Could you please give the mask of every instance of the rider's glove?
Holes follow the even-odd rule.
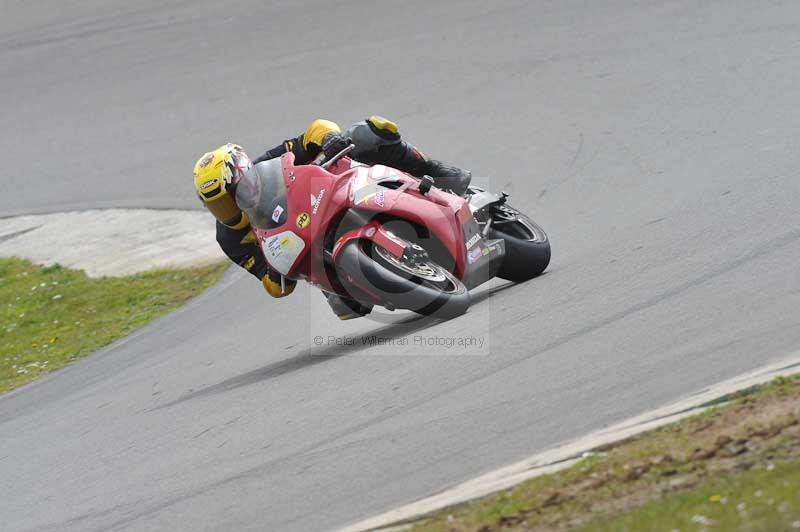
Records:
[[[326,159],[330,159],[337,154],[346,148],[352,143],[351,139],[336,132],[330,132],[325,135],[322,144],[322,151],[324,154]]]
[[[262,277],[262,284],[267,292],[273,297],[278,298],[290,295],[293,291],[296,285],[296,281],[284,277],[270,268],[268,272]]]

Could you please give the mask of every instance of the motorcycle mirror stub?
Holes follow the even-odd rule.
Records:
[[[422,195],[427,195],[431,189],[434,183],[434,179],[431,176],[425,175],[420,180],[418,187],[419,190]]]

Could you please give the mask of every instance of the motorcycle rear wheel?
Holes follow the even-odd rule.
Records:
[[[379,295],[385,302],[387,307],[411,310],[422,315],[446,319],[450,319],[465,313],[470,306],[470,295],[465,285],[444,268],[432,261],[413,262],[403,258],[398,259],[381,247],[366,241],[348,243],[338,254],[335,266],[342,284],[354,295],[364,291]]]
[[[544,230],[529,218],[511,207],[504,205],[495,211],[493,222],[487,234],[488,239],[501,239],[505,241],[506,254],[496,276],[514,282],[523,282],[542,274],[549,264],[551,256],[550,242]]]

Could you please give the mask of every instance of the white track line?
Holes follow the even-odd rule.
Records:
[[[706,409],[709,402],[717,400],[730,394],[771,380],[777,377],[800,372],[800,352],[781,361],[712,386],[667,406],[636,416],[620,423],[539,453],[526,459],[465,482],[439,493],[342,528],[340,532],[357,532],[380,529],[399,522],[406,521],[460,503],[511,487],[526,480],[563,469],[573,464],[585,453],[597,448],[676,421]]]

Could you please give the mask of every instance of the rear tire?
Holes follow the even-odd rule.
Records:
[[[355,241],[347,244],[338,254],[335,265],[340,281],[357,300],[357,295],[365,291],[377,294],[385,301],[384,306],[410,310],[423,315],[444,319],[448,319],[464,314],[470,306],[470,295],[465,285],[444,268],[433,262],[428,262],[421,266],[422,271],[414,272],[415,268],[419,269],[420,265],[411,266],[398,259],[393,258],[387,251],[367,241]]]
[[[537,224],[527,217],[510,208],[505,208],[506,213],[515,215],[515,219],[510,219],[501,223],[493,223],[486,236],[491,239],[501,239],[505,241],[506,254],[496,276],[514,282],[524,282],[541,274],[549,264],[551,256],[550,242],[545,232]]]

